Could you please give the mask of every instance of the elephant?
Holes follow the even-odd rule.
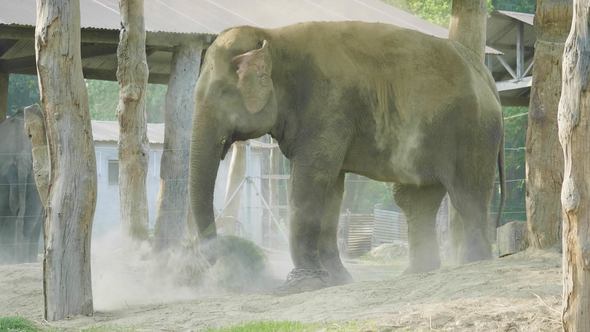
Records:
[[[0,122],[0,264],[15,263],[36,262],[42,228],[43,208],[34,180],[31,144],[24,127],[24,118],[23,111],[19,110],[16,114]]]
[[[272,29],[245,26],[228,29],[220,34],[207,50],[196,89],[196,104],[190,150],[189,189],[193,221],[197,224],[201,245],[214,262],[216,232],[212,199],[218,166],[233,142],[252,139],[268,133],[278,142],[281,152],[291,161],[290,192],[290,252],[294,267],[287,277],[284,289],[295,292],[342,284],[353,281],[342,262],[337,247],[338,220],[346,173],[359,174],[375,180],[393,183],[395,200],[408,220],[409,264],[407,272],[426,272],[439,268],[441,264],[435,229],[435,213],[447,192],[459,216],[456,226],[462,235],[462,243],[457,245],[464,263],[491,258],[491,244],[486,234],[489,211],[498,171],[503,184],[503,120],[499,97],[492,76],[474,53],[456,42],[386,24],[349,21],[344,22],[308,22]]]

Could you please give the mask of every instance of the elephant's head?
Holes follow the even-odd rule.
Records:
[[[189,184],[191,205],[194,221],[197,223],[201,240],[211,239],[216,236],[213,207],[213,195],[218,167],[233,142],[258,137],[269,132],[275,123],[277,116],[275,93],[271,76],[272,66],[271,52],[272,42],[261,30],[250,28],[237,28],[222,33],[208,49],[197,86],[196,112],[194,119],[191,147]]]

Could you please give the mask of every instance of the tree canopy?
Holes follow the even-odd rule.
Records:
[[[415,14],[422,18],[439,25],[447,27],[450,20],[452,0],[382,0],[385,2],[396,7],[400,8]],[[490,11],[494,9],[501,10],[506,10],[530,13],[534,13],[536,0],[488,0],[488,7]]]

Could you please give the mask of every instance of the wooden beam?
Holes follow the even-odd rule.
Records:
[[[506,44],[502,43],[504,44],[494,44],[494,48],[505,51],[510,50],[516,50],[517,48],[516,44]],[[523,48],[525,52],[525,55],[534,52],[535,48],[536,47],[532,46],[523,45]]]
[[[498,55],[496,57],[509,74],[515,79],[517,78],[517,75],[507,62],[506,62],[502,56]]]
[[[116,76],[116,69],[109,70],[92,68],[83,68],[84,78],[89,79],[98,80],[117,81]],[[169,73],[150,73],[148,78],[148,82],[152,84],[168,84],[169,77]],[[26,68],[13,71],[11,72],[14,74],[33,75],[37,75],[36,68]]]
[[[195,34],[181,33],[159,32],[146,32],[146,46],[156,46],[165,48],[172,53],[173,48],[185,43],[196,42],[202,42],[209,46],[214,37],[212,34]],[[118,45],[119,39],[119,30],[95,29],[85,28],[81,30],[81,42],[86,43],[109,44]],[[0,39],[19,40],[33,40],[35,33],[34,27],[28,27],[5,25],[0,25]]]
[[[25,70],[31,68],[35,69],[36,65],[36,60],[34,55],[30,56],[6,60],[0,60],[0,71],[8,72],[12,72],[21,70]],[[100,56],[108,55],[112,54],[116,54],[116,46],[104,45],[105,44],[84,45],[83,43],[81,50],[81,58],[84,59]]]
[[[533,67],[534,63],[534,58],[530,58],[532,59],[529,59],[526,70],[524,72],[522,75],[523,77],[528,75],[528,74]]]
[[[517,23],[516,46],[516,72],[517,78],[522,78],[524,71],[524,22],[519,22]]]
[[[0,57],[4,55],[6,53],[19,41],[17,40],[3,40],[1,41],[0,42]]]
[[[105,70],[90,68],[83,68],[84,76],[86,79],[103,80],[113,81],[117,81],[116,74],[116,70]],[[149,73],[148,82],[155,84],[167,84],[169,79],[169,74],[163,73]]]
[[[525,88],[530,88],[532,84],[532,78],[530,75],[529,77],[525,77],[519,80],[500,81],[496,82],[496,84],[498,92],[520,89]]]
[[[4,121],[6,117],[8,109],[8,93],[9,79],[9,75],[8,73],[0,72],[0,122]]]

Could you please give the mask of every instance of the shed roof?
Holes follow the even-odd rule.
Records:
[[[512,18],[532,26],[534,25],[534,14],[518,12],[501,10],[498,10],[497,12],[504,15]]]
[[[447,37],[447,30],[404,11],[375,0],[302,0],[298,1],[288,0],[174,0],[147,0],[144,5],[146,30],[154,32],[201,33],[217,34],[230,27],[242,25],[251,25],[272,28],[305,21],[329,21],[358,20],[389,23],[441,37]],[[119,30],[120,20],[118,0],[82,0],[80,4],[81,10],[81,27],[86,28],[112,29]],[[0,8],[0,23],[35,26],[35,0],[20,0],[18,1],[2,1]]]
[[[95,142],[118,142],[119,138],[119,125],[117,121],[100,121],[94,120],[91,122],[92,128],[93,138]],[[152,144],[163,144],[164,140],[164,124],[158,123],[160,124],[148,123],[147,126],[147,131],[148,141]]]
[[[486,44],[502,52],[502,55],[495,55],[489,58],[488,66],[493,75],[504,104],[528,105],[530,97],[530,88],[532,81],[531,75],[532,73],[531,66],[534,60],[534,48],[536,40],[536,32],[534,28],[534,15],[532,14],[508,11],[493,11],[487,21],[487,33]],[[517,60],[519,56],[518,47],[518,38],[519,30],[522,34],[521,47],[522,52],[521,57],[523,68],[523,77],[514,77],[507,71],[506,67],[510,67],[517,74]]]

